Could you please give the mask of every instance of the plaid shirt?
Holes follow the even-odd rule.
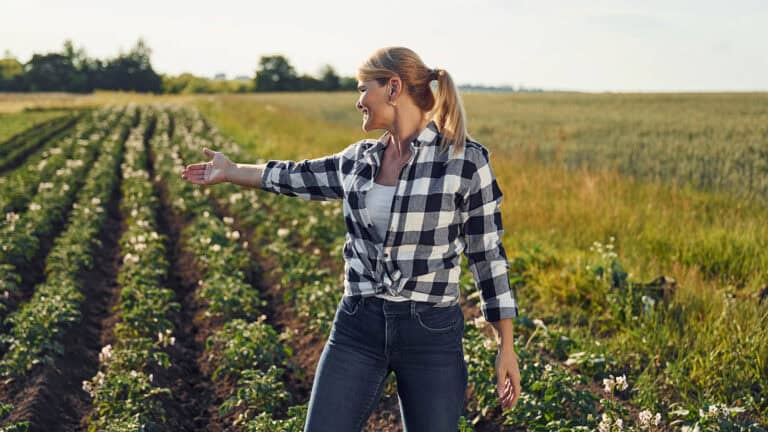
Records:
[[[509,282],[509,263],[502,243],[503,229],[499,208],[502,196],[489,160],[489,151],[481,144],[468,139],[459,155],[452,148],[447,152],[439,152],[440,135],[433,120],[420,133],[410,145],[413,155],[400,173],[391,207],[391,216],[386,238],[380,239],[365,204],[365,193],[370,190],[380,168],[384,149],[388,140],[387,132],[378,140],[364,139],[333,155],[299,162],[269,159],[261,179],[262,190],[312,200],[343,200],[343,211],[347,232],[343,252],[345,263],[345,295],[361,294],[366,296],[384,293],[445,306],[457,303],[459,298],[460,254],[464,252],[482,300],[481,310],[486,321],[493,321],[518,316],[517,303]]]

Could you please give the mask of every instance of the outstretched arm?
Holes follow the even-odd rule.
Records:
[[[181,178],[194,184],[207,185],[211,185],[226,182],[230,182],[239,185],[249,187],[261,187],[261,180],[266,164],[239,164],[231,161],[222,153],[203,148],[204,155],[212,159],[208,162],[205,162],[192,164],[185,167],[181,174]]]
[[[243,164],[230,161],[223,153],[204,148],[204,154],[212,159],[208,162],[198,163],[187,166],[181,174],[182,178],[194,184],[211,185],[223,182],[230,182],[241,186],[258,188],[269,192],[313,200],[343,199],[343,190],[339,174],[341,157],[340,153],[325,157],[298,162],[279,160],[271,160],[262,164]]]

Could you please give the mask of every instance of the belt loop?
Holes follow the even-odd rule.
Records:
[[[410,310],[410,316],[411,318],[415,317],[415,313],[416,305],[415,301],[411,301]]]

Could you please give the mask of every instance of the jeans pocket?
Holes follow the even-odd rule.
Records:
[[[339,309],[348,316],[352,316],[356,315],[359,307],[360,301],[363,297],[360,295],[353,295],[355,296],[343,295],[339,304]]]
[[[419,326],[430,333],[446,333],[451,332],[463,327],[464,321],[464,317],[459,305],[455,305],[450,307],[435,307],[425,310],[416,312],[416,316]]]

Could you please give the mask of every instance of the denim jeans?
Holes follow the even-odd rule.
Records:
[[[464,414],[466,389],[468,382],[467,368],[463,351],[464,317],[460,306],[434,307],[431,303],[410,301],[392,302],[377,297],[343,296],[337,308],[330,334],[318,363],[308,408],[307,420],[304,432],[360,432],[379,401],[387,376],[394,371],[403,424],[405,432],[456,432],[459,417]]]

